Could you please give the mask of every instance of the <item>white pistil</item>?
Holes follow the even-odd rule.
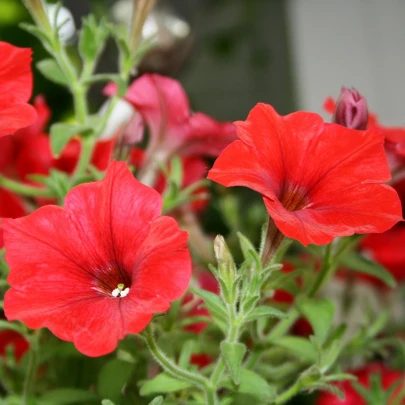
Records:
[[[114,289],[111,294],[114,297],[118,297],[122,298],[128,295],[130,290],[128,287],[124,289],[124,284],[118,284],[117,288]]]

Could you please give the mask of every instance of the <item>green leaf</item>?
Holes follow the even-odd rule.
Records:
[[[134,364],[125,361],[114,359],[106,363],[102,368],[98,376],[97,385],[97,391],[100,397],[107,398],[115,402],[119,402],[121,396],[121,392],[123,388],[129,379],[131,375],[134,368]]]
[[[189,387],[192,385],[188,382],[178,380],[164,373],[157,376],[151,380],[146,381],[142,386],[140,390],[140,395],[145,396],[158,393],[165,393],[178,391]]]
[[[337,359],[343,347],[343,345],[341,341],[340,340],[336,340],[332,342],[328,348],[324,348],[321,352],[321,357],[320,355],[321,360],[319,366],[322,373],[326,372],[333,366]]]
[[[255,308],[250,312],[246,318],[246,322],[252,321],[263,317],[270,318],[268,317],[283,319],[281,318],[286,318],[286,314],[279,310],[275,308],[268,306],[260,306]]]
[[[37,405],[56,405],[54,404],[63,405],[67,405],[79,403],[87,403],[91,401],[97,400],[98,398],[95,394],[91,392],[86,390],[69,388],[63,389],[58,389],[46,392],[37,400]]]
[[[298,307],[301,312],[310,323],[318,340],[318,342],[322,345],[325,341],[330,331],[332,324],[334,316],[335,310],[334,306],[332,302],[326,299],[312,299],[304,297],[300,297],[296,302]]]
[[[242,393],[249,394],[258,398],[262,401],[272,401],[276,396],[276,392],[274,388],[268,384],[266,380],[259,375],[249,370],[243,369],[241,372],[241,381],[238,387],[238,392]]]
[[[339,259],[340,264],[350,269],[373,276],[377,278],[382,281],[390,287],[396,287],[396,282],[394,278],[389,271],[377,263],[370,260],[360,255],[353,252],[350,252]]]
[[[195,344],[193,340],[187,340],[182,346],[182,348],[181,353],[179,358],[179,362],[178,362],[180,367],[185,368],[189,365],[189,361],[194,349]]]
[[[317,359],[317,353],[312,343],[306,339],[298,337],[290,336],[286,336],[278,339],[274,341],[274,345],[275,344],[288,350],[293,354],[311,363],[315,363]]]
[[[83,22],[79,40],[79,50],[80,54],[84,60],[92,63],[99,58],[98,57],[104,49],[104,45],[109,33],[105,19],[101,19],[98,24],[93,14],[88,16],[89,17],[83,19]]]
[[[101,403],[103,405],[115,405],[111,400],[107,399],[103,399]]]
[[[245,260],[250,261],[254,258],[256,263],[261,263],[260,257],[259,254],[249,239],[241,233],[237,231],[237,236],[239,240],[240,246]],[[260,269],[256,269],[256,271],[260,271]]]
[[[242,363],[243,358],[246,351],[246,346],[241,343],[232,343],[224,341],[220,345],[221,350],[223,357],[224,355],[225,362],[230,372],[231,377],[235,384],[239,385],[240,381],[240,375]]]
[[[183,180],[183,167],[182,162],[179,157],[176,156],[171,160],[170,165],[170,172],[168,180],[174,184],[176,186],[177,190],[180,190],[182,186]]]
[[[52,48],[52,40],[45,31],[44,31],[32,24],[24,23],[20,23],[19,26],[24,30],[28,32],[32,35],[38,38],[42,43],[44,47],[48,52],[52,53],[53,49]]]
[[[15,331],[19,333],[22,333],[23,329],[22,325],[18,323],[10,322],[9,322],[5,320],[0,320],[0,330],[11,330]]]
[[[54,59],[48,58],[50,59],[45,59],[37,63],[36,66],[37,68],[45,78],[55,83],[65,86],[69,87],[69,83],[68,80]]]
[[[163,402],[163,398],[164,397],[160,396],[155,398],[148,404],[151,405],[161,405]]]
[[[217,316],[221,319],[225,321],[227,320],[227,313],[223,303],[219,296],[214,293],[201,289],[193,287],[192,292],[198,296],[203,299],[210,313]]]
[[[50,131],[50,137],[51,149],[54,156],[58,157],[64,148],[74,135],[89,129],[84,127],[61,123],[58,123],[51,126]]]

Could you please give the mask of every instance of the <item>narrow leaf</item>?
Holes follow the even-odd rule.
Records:
[[[163,402],[163,398],[164,397],[160,396],[155,398],[148,404],[151,405],[161,405]]]
[[[81,132],[87,129],[87,128],[71,125],[62,123],[58,123],[51,126],[50,131],[50,137],[51,149],[54,156],[58,157],[66,145],[72,138],[72,137]]]
[[[248,315],[246,319],[246,322],[252,321],[263,317],[270,318],[268,317],[283,319],[281,318],[286,318],[286,314],[279,310],[275,308],[268,306],[260,306],[258,307],[253,309]]]
[[[249,394],[263,401],[272,401],[276,396],[276,392],[274,388],[268,384],[266,380],[259,375],[249,370],[243,369],[241,373],[241,381],[239,386],[238,391],[242,393]]]
[[[169,376],[169,375],[162,373],[157,376],[151,380],[146,381],[142,386],[140,390],[140,395],[145,396],[158,393],[164,393],[173,392],[184,389],[190,387],[190,383],[185,381],[181,381]]]
[[[315,363],[317,358],[317,353],[312,343],[306,339],[298,337],[290,336],[286,336],[278,339],[274,342],[276,345],[284,348],[288,350],[293,354],[311,363]]]
[[[297,301],[297,305],[302,313],[310,323],[319,342],[322,345],[325,341],[330,331],[332,324],[334,316],[335,309],[333,303],[326,299],[311,299],[304,297],[300,297]]]
[[[243,358],[246,351],[246,346],[241,343],[233,343],[223,341],[220,346],[223,357],[224,355],[225,362],[230,372],[231,377],[235,384],[239,385],[240,381],[240,375],[242,363]]]
[[[69,82],[60,68],[54,59],[48,58],[50,59],[45,59],[37,63],[36,67],[41,73],[45,78],[55,83],[65,86],[69,86]]]
[[[225,320],[227,319],[227,313],[223,303],[219,296],[211,292],[201,289],[195,287],[191,289],[193,293],[203,299],[207,306],[208,310],[222,319]]]
[[[339,259],[340,264],[350,269],[373,276],[377,278],[382,281],[390,287],[395,287],[396,283],[394,278],[389,271],[377,263],[370,260],[358,254],[352,252],[345,255]]]

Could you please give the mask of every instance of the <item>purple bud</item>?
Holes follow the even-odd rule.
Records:
[[[345,87],[342,87],[341,92],[334,111],[333,122],[351,129],[362,130],[366,129],[368,120],[368,111],[366,99],[360,95],[358,91],[353,88],[349,89]]]

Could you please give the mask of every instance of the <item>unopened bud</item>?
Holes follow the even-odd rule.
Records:
[[[366,99],[360,95],[358,91],[353,88],[349,89],[345,87],[342,87],[341,92],[334,111],[333,122],[351,129],[362,130],[366,129],[368,121],[368,111]]]
[[[221,286],[221,290],[226,302],[233,303],[237,296],[237,275],[236,266],[234,260],[230,251],[226,243],[224,238],[219,234],[214,241],[214,250],[218,265],[218,273],[219,281]]]
[[[46,11],[48,18],[53,30],[57,30],[60,41],[63,45],[66,45],[73,42],[76,38],[76,28],[74,20],[72,14],[68,8],[59,6],[55,4],[46,4]]]
[[[105,127],[100,135],[100,139],[106,140],[114,137],[119,129],[128,124],[136,112],[134,108],[131,104],[124,100],[120,98],[116,103],[113,109],[109,113],[109,117]],[[100,118],[107,114],[110,107],[111,100],[109,100],[104,103],[100,109],[99,114]]]

